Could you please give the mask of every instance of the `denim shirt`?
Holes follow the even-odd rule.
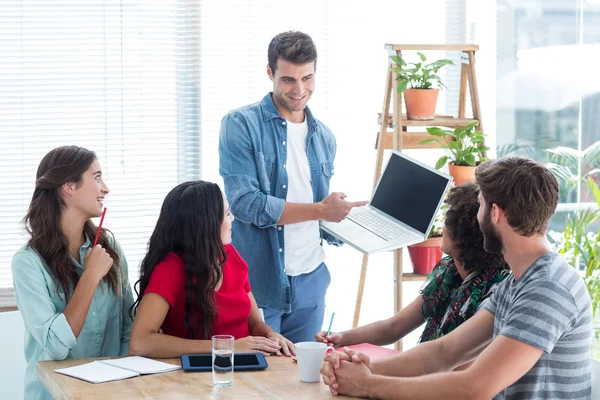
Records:
[[[48,400],[52,397],[36,375],[36,361],[125,355],[129,354],[129,339],[132,323],[128,313],[133,301],[132,291],[127,276],[128,270],[126,260],[116,240],[113,246],[119,253],[124,269],[124,274],[119,280],[122,291],[122,297],[116,297],[105,280],[99,283],[92,299],[84,324],[78,337],[76,339],[63,313],[66,306],[64,295],[58,296],[56,283],[45,267],[46,263],[34,249],[25,246],[16,253],[12,260],[12,269],[14,289],[18,307],[25,326],[25,346],[24,350],[26,362],[24,399]],[[85,254],[92,243],[88,237],[79,252],[82,263],[72,258],[79,276],[83,275]]]
[[[287,194],[288,176],[286,168],[287,154],[287,123],[276,108],[269,92],[260,102],[231,111],[222,119],[219,144],[220,173],[224,180],[225,192],[235,219],[232,228],[233,244],[249,265],[249,275],[252,291],[259,306],[285,313],[291,312],[291,295],[290,286],[284,268],[284,225],[276,225],[282,214]],[[314,202],[319,202],[329,194],[330,180],[334,173],[334,160],[336,152],[336,142],[331,130],[312,116],[311,110],[305,108],[308,132],[306,149],[310,171]],[[321,230],[321,238],[336,246],[342,243]]]

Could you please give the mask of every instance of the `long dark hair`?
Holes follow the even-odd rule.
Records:
[[[489,253],[484,248],[484,238],[477,219],[477,215],[479,208],[478,193],[479,195],[479,187],[473,183],[466,183],[455,187],[451,189],[445,201],[449,206],[445,218],[445,224],[453,241],[458,251],[454,258],[463,263],[465,271],[479,271],[489,269],[509,269],[501,253]]]
[[[212,322],[217,315],[214,297],[214,292],[222,276],[222,268],[227,258],[221,238],[221,228],[224,218],[224,199],[218,184],[197,180],[180,184],[170,191],[164,200],[156,226],[149,241],[147,253],[140,266],[140,277],[134,286],[138,296],[129,313],[132,319],[148,285],[153,269],[171,252],[175,253],[183,260],[185,273],[185,286],[186,308],[185,324],[190,338],[210,338]],[[203,318],[195,317],[199,312]]]
[[[82,183],[82,176],[96,159],[95,153],[82,147],[74,146],[63,146],[52,150],[44,156],[37,169],[35,187],[28,211],[23,221],[26,229],[30,236],[28,246],[35,250],[46,263],[46,268],[54,279],[60,297],[59,288],[63,291],[67,303],[79,280],[79,277],[69,251],[68,239],[61,230],[61,224],[62,214],[67,205],[61,193],[62,187],[65,183],[75,183],[78,188]],[[109,241],[109,230],[102,229],[98,243],[104,248],[114,261],[113,266],[103,279],[117,296],[122,296],[119,278],[123,270],[121,266],[119,254],[114,249],[114,236]],[[97,228],[89,218],[84,224],[83,230],[85,235],[92,240],[96,234]]]

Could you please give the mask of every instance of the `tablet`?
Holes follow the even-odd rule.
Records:
[[[262,353],[239,353],[234,355],[234,371],[265,370],[268,366],[265,358]],[[212,354],[185,354],[181,355],[181,363],[183,371],[193,372],[212,371]],[[228,365],[218,365],[221,367],[226,368],[231,366],[229,358],[221,358],[221,363],[224,363]]]

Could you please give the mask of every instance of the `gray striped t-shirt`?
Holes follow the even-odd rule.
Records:
[[[579,273],[556,253],[547,253],[530,266],[516,282],[512,275],[506,278],[497,288],[483,307],[495,315],[494,336],[503,335],[543,350],[542,355],[533,368],[516,382],[505,389],[496,396],[494,400],[559,399],[591,399],[591,375],[590,352],[592,330],[591,325],[592,317],[591,302],[585,285]]]

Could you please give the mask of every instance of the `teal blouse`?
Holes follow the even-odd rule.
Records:
[[[114,246],[120,254],[125,274],[121,282],[122,298],[115,296],[108,284],[103,281],[98,285],[82,329],[76,339],[63,313],[66,306],[64,299],[58,296],[53,278],[44,267],[45,263],[36,251],[26,246],[20,249],[12,259],[13,282],[17,305],[25,325],[25,346],[24,350],[26,362],[24,397],[26,400],[35,399],[51,399],[50,394],[36,376],[36,362],[44,360],[59,360],[75,358],[128,355],[129,339],[132,322],[127,311],[133,302],[133,296],[127,275],[128,269],[126,260],[117,242]],[[85,253],[92,244],[88,238],[80,250],[80,259],[84,260]],[[83,273],[84,265],[73,259],[79,275]]]

